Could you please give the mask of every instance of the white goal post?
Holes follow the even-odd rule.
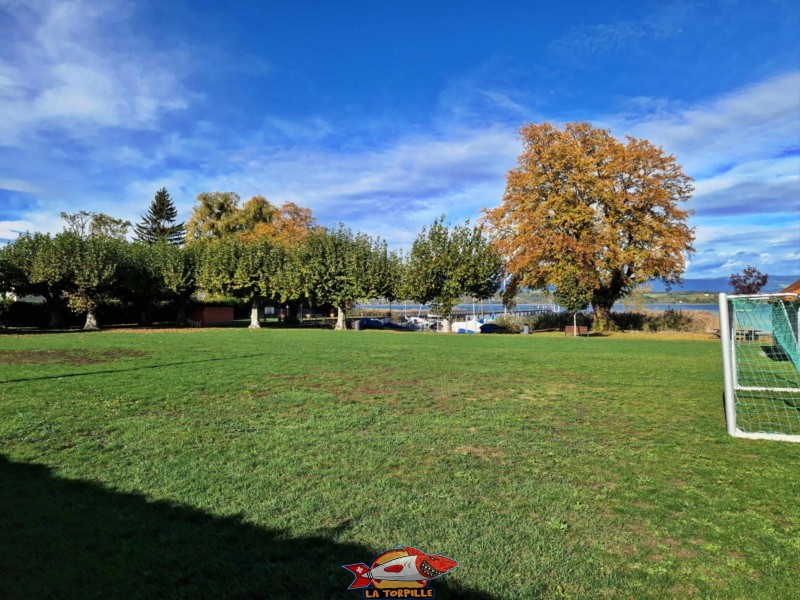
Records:
[[[800,442],[800,351],[797,346],[800,335],[800,295],[785,294],[719,295],[720,329],[723,362],[725,414],[728,434],[735,437]]]

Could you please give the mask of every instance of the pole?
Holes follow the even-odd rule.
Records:
[[[735,413],[735,406],[734,369],[732,348],[731,327],[731,322],[727,294],[721,293],[719,297],[720,331],[720,335],[722,350],[723,371],[724,383],[724,402],[727,431],[731,436],[737,436],[737,431]]]

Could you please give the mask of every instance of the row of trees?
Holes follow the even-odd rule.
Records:
[[[67,308],[86,315],[85,329],[98,329],[97,309],[112,300],[127,302],[139,308],[142,323],[150,322],[149,312],[156,302],[173,302],[182,313],[177,320],[185,322],[187,302],[197,289],[195,274],[196,253],[192,250],[162,242],[152,245],[140,243],[129,243],[120,238],[96,233],[82,235],[69,228],[53,236],[40,233],[26,233],[0,250],[0,292],[12,292],[19,296],[42,296],[49,312],[49,326],[56,329],[63,326]]]
[[[517,167],[509,171],[502,204],[485,212],[483,220],[490,243],[481,227],[460,226],[449,228],[441,218],[423,231],[406,258],[387,252],[385,242],[343,228],[327,229],[316,226],[310,210],[288,203],[278,207],[257,195],[240,206],[240,196],[230,192],[201,193],[187,226],[175,222],[177,214],[165,189],[159,190],[148,213],[136,227],[136,239],[145,246],[186,244],[183,255],[192,256],[196,289],[242,295],[257,302],[304,299],[339,306],[341,324],[345,308],[357,299],[377,296],[402,297],[436,305],[446,315],[460,296],[489,297],[497,288],[503,275],[509,279],[504,300],[510,305],[518,288],[554,290],[556,301],[573,311],[592,304],[597,329],[607,329],[612,305],[652,279],[679,284],[693,246],[694,230],[686,224],[691,212],[680,207],[693,193],[692,181],[673,157],[647,141],[629,137],[620,142],[606,130],[584,123],[569,123],[561,127],[546,123],[525,125],[521,130],[523,148]],[[88,260],[96,269],[88,284],[78,282],[85,274],[72,273],[69,285],[50,287],[44,291],[86,311],[97,302],[86,300],[86,286],[107,289],[98,282],[114,279],[111,257],[117,252],[100,239],[114,240],[123,246],[128,223],[103,215],[67,215],[67,233],[55,238],[28,236],[13,246],[49,245],[72,257],[64,264],[73,271]],[[11,266],[11,273],[28,272],[23,286],[40,286],[56,277]],[[101,273],[100,263],[111,271]],[[140,248],[127,254],[147,252]],[[4,252],[11,257],[17,248]]]
[[[345,328],[346,311],[359,300],[381,297],[391,301],[403,298],[436,305],[446,316],[461,296],[468,295],[483,300],[497,291],[502,277],[502,264],[479,226],[459,225],[450,228],[441,217],[421,232],[408,256],[389,251],[385,241],[343,227],[327,228],[316,225],[307,210],[292,206],[277,209],[269,220],[253,218],[247,228],[241,224],[254,206],[265,207],[260,196],[239,208],[236,201],[232,211],[220,211],[189,228],[193,233],[189,241],[181,246],[168,236],[154,241],[125,241],[126,223],[103,214],[86,213],[64,214],[65,230],[57,234],[27,233],[0,250],[0,290],[43,297],[50,313],[50,327],[61,327],[66,307],[86,315],[85,329],[98,329],[98,307],[115,300],[137,307],[142,325],[150,323],[152,307],[167,302],[176,306],[178,323],[185,323],[189,302],[200,293],[238,298],[251,306],[251,328],[259,327],[259,312],[263,303],[333,307],[337,310],[337,329]],[[200,206],[205,208],[208,198],[233,197],[229,194],[201,194]]]

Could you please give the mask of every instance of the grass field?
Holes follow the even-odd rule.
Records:
[[[0,336],[0,598],[361,598],[360,593],[345,591],[352,578],[340,565],[366,561],[400,543],[454,558],[460,566],[435,584],[438,598],[800,598],[800,445],[734,440],[724,433],[719,342],[674,337],[621,335],[573,339],[554,334],[530,336],[477,336],[300,330],[195,329],[178,332],[117,332]]]

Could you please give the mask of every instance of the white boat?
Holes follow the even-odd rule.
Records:
[[[455,321],[451,325],[453,333],[481,333],[481,327],[486,324],[493,322],[495,319],[495,315],[487,315],[479,317],[476,315],[472,315],[463,320]]]
[[[410,329],[424,331],[428,331],[440,329],[441,317],[434,315],[430,315],[427,317],[416,316],[406,317],[404,324],[408,325]]]

